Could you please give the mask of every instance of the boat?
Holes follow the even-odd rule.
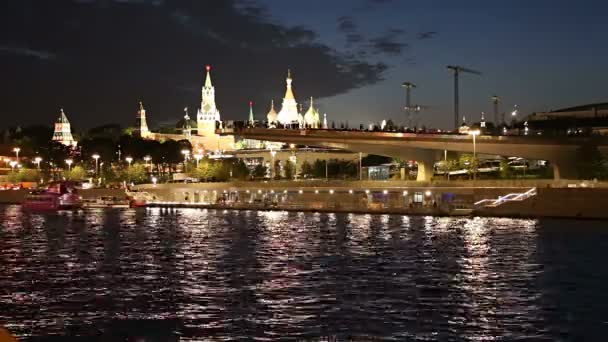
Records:
[[[75,209],[81,208],[83,203],[82,197],[77,194],[77,183],[71,182],[51,182],[46,189],[32,190],[26,197],[23,206],[25,209],[34,210],[52,210]]]
[[[127,197],[119,198],[115,196],[102,196],[98,198],[84,202],[83,206],[89,208],[126,208],[130,207],[129,203],[129,199]]]
[[[133,190],[129,190],[125,193],[127,194],[127,198],[129,202],[129,207],[134,208],[140,207],[144,207],[148,204],[147,203],[154,200],[154,197],[149,194],[149,193],[141,191]]]

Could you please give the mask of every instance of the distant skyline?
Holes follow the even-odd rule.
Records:
[[[403,124],[405,96],[400,84],[407,80],[418,85],[413,91],[413,103],[428,106],[419,116],[418,124],[449,129],[452,123],[453,78],[445,66],[452,63],[484,72],[482,76],[461,75],[461,112],[472,122],[485,110],[487,119],[493,119],[491,97],[494,93],[502,98],[501,111],[510,112],[515,103],[523,114],[608,100],[603,80],[608,73],[608,24],[603,17],[608,5],[600,1],[520,0],[498,3],[476,0],[460,2],[433,0],[428,1],[384,0],[281,1],[273,0],[179,1],[157,0],[73,0],[41,1],[25,0],[4,3],[0,16],[0,71],[3,127],[34,124],[52,124],[62,106],[76,131],[107,123],[134,124],[139,100],[144,102],[151,125],[176,123],[183,115],[183,108],[188,106],[192,117],[199,105],[206,63],[212,65],[212,75],[222,119],[247,120],[249,101],[253,101],[256,119],[264,120],[272,98],[278,108],[284,95],[286,70],[291,67],[297,100],[307,108],[310,96],[314,96],[321,112],[337,122],[348,121],[353,125],[389,119]]]

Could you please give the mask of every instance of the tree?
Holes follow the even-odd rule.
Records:
[[[242,159],[238,159],[238,160],[232,162],[232,177],[239,180],[245,180],[249,178],[250,174],[249,170],[246,165],[244,161]]]
[[[295,171],[295,167],[293,162],[289,160],[287,160],[285,161],[284,170],[284,174],[286,179],[292,179],[294,175]]]
[[[301,169],[300,173],[303,178],[305,178],[309,177],[313,175],[313,167],[308,161],[304,161],[301,165]]]
[[[66,180],[79,181],[85,179],[87,175],[85,169],[81,166],[78,165],[73,167],[72,166],[71,170],[65,170],[63,174],[63,175]]]
[[[474,171],[474,159],[472,155],[470,154],[461,154],[458,161],[459,167],[460,169],[464,169],[470,171],[468,172],[472,172],[473,169]]]
[[[608,179],[608,162],[601,153],[598,148],[597,142],[594,140],[590,140],[590,141],[580,146],[577,150],[577,163],[576,161],[579,177],[583,179]]]
[[[147,182],[148,178],[147,176],[146,165],[139,163],[135,163],[126,168],[123,172],[122,179],[123,180],[137,184]]]
[[[256,166],[253,171],[253,177],[258,178],[264,178],[267,174],[267,168],[263,165],[261,163],[257,165]]]
[[[500,161],[500,177],[503,179],[508,179],[513,177],[513,168],[509,165],[508,161],[503,159],[503,160]]]
[[[37,170],[33,169],[21,168],[21,169],[14,171],[9,172],[7,176],[8,180],[13,183],[26,182],[37,182],[40,178],[40,174]]]
[[[325,161],[317,159],[313,164],[312,169],[313,167],[313,171],[312,173],[315,179],[316,178],[325,178],[326,174],[326,170]]]

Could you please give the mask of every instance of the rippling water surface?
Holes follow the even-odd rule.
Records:
[[[604,340],[608,331],[608,272],[605,264],[608,248],[608,228],[604,222],[549,221],[484,218],[456,218],[242,211],[189,210],[86,210],[78,213],[38,214],[23,212],[19,206],[0,206],[0,323],[21,337],[33,340],[56,335],[104,341],[263,340],[412,340],[437,341],[486,340]]]

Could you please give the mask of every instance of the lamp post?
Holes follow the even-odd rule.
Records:
[[[65,162],[68,166],[68,171],[71,171],[71,166],[73,162],[73,160],[71,159],[66,159]]]
[[[40,170],[40,163],[42,160],[42,158],[40,157],[35,157],[34,161],[37,165],[37,169]]]
[[[15,147],[14,149],[13,147],[13,152],[15,152],[17,160],[19,159],[19,153],[21,149],[19,147]]]
[[[293,172],[294,180],[297,180],[297,159],[296,150],[296,146],[295,144],[291,144],[289,145],[293,155],[294,170]]]
[[[271,176],[273,179],[276,175],[275,163],[275,159],[276,151],[274,150],[270,150],[271,157],[272,163],[271,167],[272,173],[271,171]]]
[[[363,178],[362,171],[362,154],[363,153],[359,152],[359,180],[362,181],[362,176]]]
[[[150,173],[152,168],[151,166],[151,162],[150,164],[152,158],[150,157],[152,156],[147,155],[145,156],[143,157],[145,158],[143,158],[146,163],[146,167],[149,169]]]
[[[199,153],[195,153],[197,154],[194,154],[194,157],[196,161],[196,166],[198,169],[199,165],[199,161],[203,158],[203,154]]]
[[[124,159],[127,161],[129,167],[129,169],[133,160],[133,158],[129,156]]]
[[[480,134],[480,131],[478,130],[471,130],[467,132],[469,133],[467,134],[472,135],[473,139],[473,163],[473,180],[476,180],[477,163],[476,162],[476,136]]]
[[[100,155],[98,154],[93,154],[92,157],[95,161],[95,174],[97,177],[99,172],[98,169],[98,161],[100,157]]]
[[[187,162],[189,158],[190,152],[190,150],[185,149],[180,152],[184,155],[184,172],[187,172]]]

